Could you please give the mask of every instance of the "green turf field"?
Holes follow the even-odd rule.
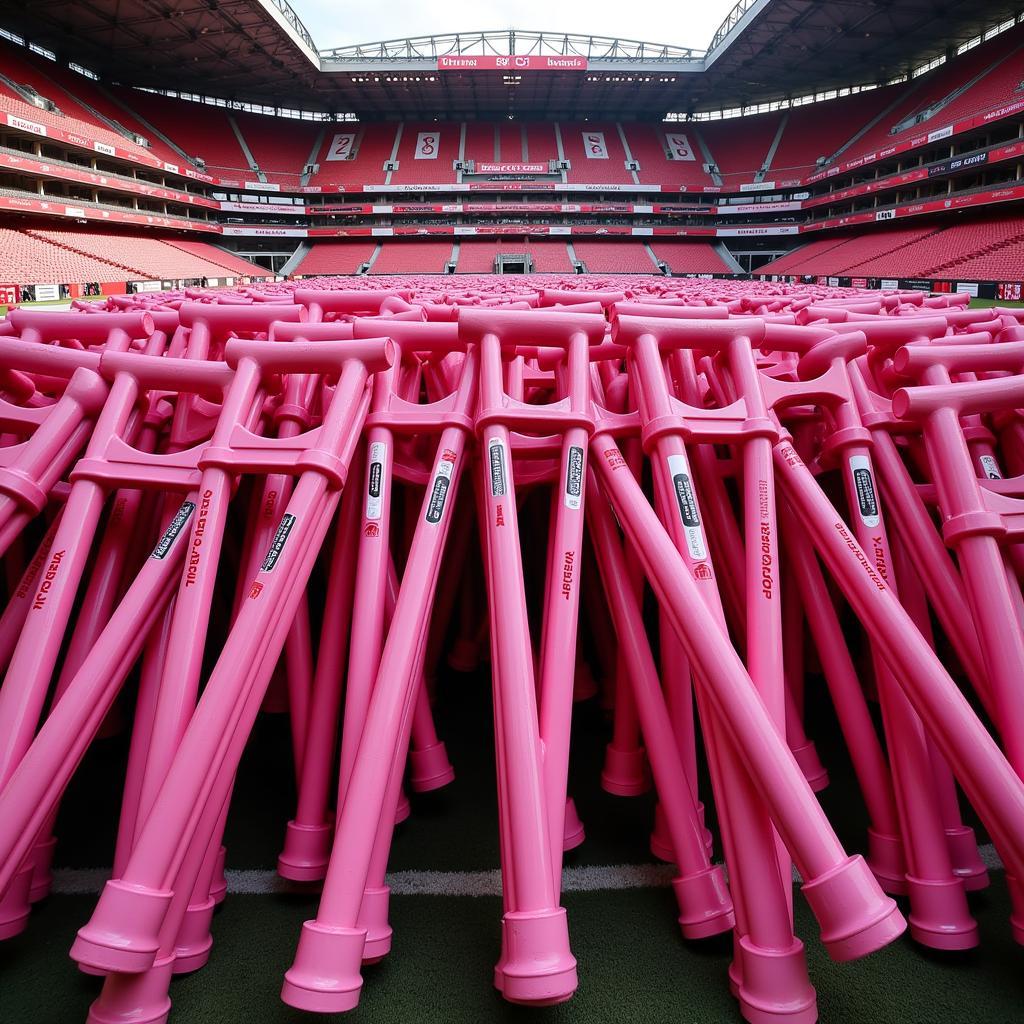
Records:
[[[731,945],[723,939],[688,944],[679,937],[671,889],[655,885],[641,888],[567,893],[565,897],[581,988],[569,1004],[544,1011],[510,1007],[491,988],[491,973],[498,949],[501,902],[497,896],[403,895],[392,897],[393,951],[385,963],[366,969],[361,1007],[347,1018],[355,1024],[477,1024],[486,1020],[546,1024],[705,1024],[740,1021],[725,981]],[[861,962],[839,965],[828,960],[803,902],[797,898],[797,930],[805,941],[822,1020],[831,1024],[914,1024],[1024,1021],[1022,955],[1008,931],[1008,894],[998,872],[989,891],[971,897],[984,940],[981,949],[965,954],[928,953],[905,938]],[[316,895],[293,886],[289,892],[229,895],[214,919],[214,952],[206,969],[173,982],[171,1021],[184,1024],[294,1024],[315,1018],[286,1007],[277,999],[283,974],[290,964],[301,923],[315,914]],[[438,719],[458,775],[452,787],[432,795],[413,797],[414,816],[396,832],[392,871],[480,872],[498,867],[488,683],[486,678],[451,675],[443,682]],[[67,955],[75,930],[89,917],[95,895],[53,895],[35,912],[28,932],[0,947],[0,1021],[9,1024],[65,1024],[82,1021],[100,983],[79,973]],[[586,843],[567,857],[569,867],[653,863],[647,848],[652,798],[624,799],[605,795],[596,783],[608,725],[593,700],[577,707],[572,788],[588,834]],[[272,869],[294,797],[289,774],[286,721],[280,716],[262,716],[242,767],[228,832],[229,868]],[[59,866],[80,868],[109,865],[126,741],[123,735],[97,743],[66,798],[60,826]],[[818,681],[809,680],[809,699],[818,741],[834,781],[820,797],[848,850],[863,845],[863,812]]]

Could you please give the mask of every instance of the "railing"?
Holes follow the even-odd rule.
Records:
[[[740,0],[729,12],[717,30],[708,48],[709,53],[714,52],[733,29],[742,19],[749,9],[755,5],[760,0]]]
[[[311,51],[316,52],[316,47],[312,37],[297,14],[286,0],[262,0],[262,2],[271,4],[283,15],[285,19],[302,41]]]
[[[510,30],[492,30],[387,40],[341,47],[320,51],[321,59],[336,61],[356,60],[435,59],[442,56],[473,54],[579,56],[593,60],[608,59],[639,60],[702,59],[704,50],[666,44],[579,34]]]

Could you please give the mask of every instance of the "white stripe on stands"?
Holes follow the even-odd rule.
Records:
[[[391,873],[386,878],[393,895],[482,896],[501,896],[501,876],[498,870],[474,871],[431,871],[410,870]],[[566,867],[563,872],[562,892],[584,892],[667,887],[675,874],[674,866],[666,864],[623,865]],[[232,870],[225,871],[229,893],[251,895],[309,892],[310,887],[286,881],[271,870]],[[110,875],[109,869],[54,869],[53,894],[76,895],[98,893]],[[987,843],[978,849],[984,863],[990,870],[1002,870],[1002,864],[993,846]],[[800,880],[794,870],[794,880]]]

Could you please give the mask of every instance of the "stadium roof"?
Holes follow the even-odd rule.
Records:
[[[320,51],[287,0],[190,0],[174,4],[153,0],[0,0],[0,25],[96,72],[105,80],[284,107],[354,114],[366,118],[552,118],[661,119],[666,113],[739,106],[889,78],[943,55],[988,27],[1021,13],[1021,0],[751,0],[741,0],[726,18],[706,52],[681,46],[558,33],[503,31],[462,33],[389,41]],[[505,65],[499,58],[515,55],[520,60]],[[470,57],[487,69],[466,67]]]

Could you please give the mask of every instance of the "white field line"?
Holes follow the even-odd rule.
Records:
[[[431,871],[409,870],[390,873],[386,879],[393,895],[486,896],[501,896],[501,876],[498,870],[472,871]],[[562,892],[583,892],[665,887],[669,885],[675,873],[673,866],[665,864],[621,865],[568,867],[563,870]],[[309,887],[287,881],[271,870],[254,869],[250,870],[230,869],[225,872],[229,893],[252,895],[309,891]],[[97,894],[110,876],[109,869],[62,869],[54,870],[53,893],[62,895]],[[983,861],[993,871],[1003,867],[993,846],[988,844],[978,848]],[[794,881],[800,879],[794,869]]]

